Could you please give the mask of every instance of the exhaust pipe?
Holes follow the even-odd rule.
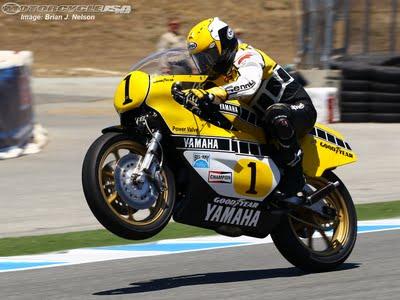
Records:
[[[306,197],[306,202],[310,204],[311,205],[319,201],[328,195],[333,191],[340,185],[339,181],[335,181],[337,182],[331,182],[324,187],[314,192],[310,195]]]

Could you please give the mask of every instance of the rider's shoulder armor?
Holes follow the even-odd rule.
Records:
[[[254,62],[258,63],[262,66],[263,70],[263,80],[268,79],[273,73],[273,71],[277,64],[272,58],[262,51],[244,43],[239,45],[237,53],[235,57],[235,62],[234,64],[236,68],[240,68],[244,64]]]
[[[222,86],[234,82],[237,80],[240,73],[240,69],[248,67],[258,66],[262,68],[262,78],[258,88],[253,95],[249,95],[247,100],[244,100],[261,114],[272,104],[283,101],[284,102],[298,89],[297,84],[291,76],[279,65],[270,57],[262,51],[247,44],[240,44],[237,51],[232,69],[229,74],[220,76],[217,80],[213,81],[215,85]],[[248,80],[256,80],[249,77]]]
[[[218,86],[221,86],[231,82],[236,81],[239,74],[237,70],[242,67],[250,65],[260,65],[263,70],[263,75],[262,80],[269,78],[272,74],[273,70],[277,64],[273,59],[263,52],[245,43],[241,43],[238,47],[238,50],[235,56],[233,67],[229,73],[230,74],[224,74],[220,76],[215,80],[213,80],[213,83]]]
[[[247,44],[240,44],[235,59],[235,67],[240,68],[243,63],[246,60],[260,63],[263,69],[263,73],[262,82],[256,93],[254,95],[249,102],[249,104],[262,114],[262,112],[271,105],[278,102],[285,101],[292,96],[292,91],[296,91],[298,89],[298,85],[290,75],[268,55],[262,51]]]

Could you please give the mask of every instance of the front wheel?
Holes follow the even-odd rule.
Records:
[[[340,185],[329,195],[314,205],[316,207],[334,212],[332,218],[326,219],[317,214],[310,212],[310,210],[300,208],[284,217],[271,236],[276,246],[280,252],[290,263],[303,270],[309,272],[320,272],[332,270],[344,262],[351,253],[356,241],[357,231],[357,220],[355,208],[351,196],[343,183],[332,171],[328,171],[318,178],[307,178],[307,183],[313,190],[318,189],[324,186],[329,182],[339,181]]]
[[[93,214],[102,225],[114,234],[127,239],[138,240],[149,238],[153,236],[163,229],[167,224],[172,214],[175,198],[175,191],[174,178],[172,173],[165,165],[161,173],[164,188],[159,196],[151,206],[144,209],[136,209],[130,206],[121,198],[116,189],[116,180],[115,172],[118,161],[124,157],[133,155],[139,158],[143,157],[146,151],[145,146],[128,135],[119,133],[106,133],[98,138],[90,147],[85,157],[82,170],[82,184],[86,200]]]

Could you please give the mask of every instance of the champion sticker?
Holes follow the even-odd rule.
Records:
[[[232,183],[232,172],[220,171],[209,171],[208,178],[208,182],[211,183]]]

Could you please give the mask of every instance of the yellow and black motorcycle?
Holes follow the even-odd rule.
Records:
[[[264,239],[270,233],[276,246],[284,257],[295,266],[307,271],[324,271],[333,269],[345,261],[350,254],[356,241],[357,227],[356,213],[352,199],[345,186],[332,170],[340,166],[356,161],[356,155],[341,134],[319,123],[300,143],[304,152],[303,165],[309,191],[304,206],[282,207],[276,191],[281,177],[280,169],[271,157],[274,142],[265,140],[263,129],[259,126],[256,115],[252,109],[239,101],[228,101],[218,106],[211,105],[205,110],[194,109],[182,104],[181,89],[201,86],[206,80],[205,76],[192,74],[182,75],[154,75],[141,71],[152,64],[169,73],[193,73],[189,61],[178,56],[177,60],[165,64],[165,58],[153,57],[143,62],[122,80],[115,93],[114,105],[121,118],[121,125],[103,129],[102,134],[91,146],[84,160],[82,174],[83,190],[90,209],[101,224],[110,231],[121,237],[136,240],[149,238],[161,231],[173,217],[174,221],[199,227],[212,229],[221,234],[231,236],[245,235]]]

